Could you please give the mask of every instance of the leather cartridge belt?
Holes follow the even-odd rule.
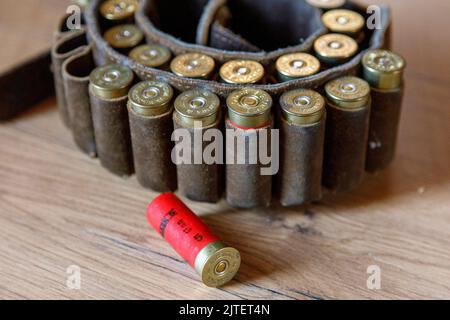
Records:
[[[127,106],[127,98],[97,99],[90,83],[90,75],[97,66],[117,64],[133,70],[135,79],[157,81],[170,85],[174,89],[175,95],[192,90],[204,90],[219,96],[223,113],[212,126],[219,128],[231,127],[225,116],[227,112],[225,100],[235,91],[245,89],[265,91],[273,100],[273,121],[267,128],[281,128],[281,151],[290,157],[300,157],[303,162],[314,161],[314,166],[289,168],[295,171],[301,170],[314,171],[315,186],[301,185],[300,189],[315,189],[309,197],[291,195],[282,203],[286,205],[300,204],[321,199],[321,190],[317,183],[336,163],[327,160],[327,150],[337,149],[335,140],[334,147],[327,147],[327,141],[334,141],[325,132],[337,132],[324,115],[321,124],[312,129],[290,128],[281,114],[278,102],[283,94],[290,91],[312,89],[324,94],[326,84],[334,79],[346,76],[361,76],[362,59],[369,50],[389,49],[391,17],[388,6],[380,6],[379,25],[374,31],[364,28],[365,34],[358,42],[358,50],[349,58],[327,66],[314,74],[303,77],[277,79],[276,65],[279,58],[288,54],[315,53],[317,40],[329,32],[322,18],[325,10],[313,6],[304,0],[193,0],[187,1],[165,0],[141,0],[132,22],[144,35],[144,42],[166,47],[174,57],[189,53],[203,54],[212,58],[218,67],[235,60],[253,61],[260,64],[265,70],[264,80],[244,85],[223,80],[219,76],[205,78],[183,77],[165,68],[150,67],[130,58],[128,54],[113,46],[105,38],[106,25],[99,13],[103,0],[91,0],[83,12],[83,24],[80,30],[67,30],[66,17],[62,19],[54,37],[51,51],[0,75],[0,120],[6,120],[55,93],[62,119],[74,134],[75,143],[86,153],[93,157],[99,156],[103,165],[113,173],[125,176],[136,172],[142,185],[160,191],[183,189],[184,180],[192,180],[196,172],[205,172],[204,166],[196,169],[186,167],[154,168],[148,162],[154,160],[137,153],[144,147],[141,142],[150,136],[159,137],[145,153],[159,153],[172,144],[160,140],[170,140],[171,131],[180,124],[172,120],[173,107],[158,123],[136,117]],[[225,171],[241,178],[253,168],[214,168],[214,188],[198,188],[199,201],[217,202],[228,184],[233,185],[233,179]],[[251,207],[269,205],[271,189],[280,194],[280,177],[273,178],[274,189],[270,178],[254,184],[253,176],[238,185],[243,190],[264,190],[264,201],[245,199],[232,205],[239,207],[254,203]],[[361,136],[369,136],[370,106],[358,116],[346,118],[328,111],[327,105],[327,111],[338,125],[355,123]],[[315,135],[309,143],[299,144],[297,153],[283,146],[283,140],[295,141],[310,132]],[[342,8],[356,12],[368,19],[367,8],[348,0]],[[148,172],[163,183],[148,180],[140,170]],[[313,149],[314,157],[305,159],[299,152],[307,153]],[[280,176],[290,166],[281,160]],[[340,190],[332,186],[337,178],[333,177],[333,183],[323,183],[331,190]],[[210,177],[201,177],[198,183],[211,183]],[[170,155],[165,154],[159,161],[170,162]],[[291,188],[299,188],[296,182],[291,182]],[[346,143],[353,144],[351,133]],[[351,184],[360,183],[359,175]],[[395,123],[389,130],[393,132],[397,130]],[[118,135],[112,128],[122,128]],[[337,165],[336,170],[348,170]],[[307,171],[297,179],[309,175]],[[195,201],[198,194],[189,197]],[[109,106],[109,113],[102,112]],[[118,153],[125,155],[118,160]],[[368,143],[365,137],[364,150]],[[189,185],[191,191],[197,187]],[[112,131],[117,135],[111,138]]]

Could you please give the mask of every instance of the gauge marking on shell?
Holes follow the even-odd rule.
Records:
[[[350,37],[346,35],[340,34],[331,33],[322,36],[317,39],[314,44],[314,48],[318,55],[328,58],[334,58],[343,59],[352,57],[356,53],[358,49],[358,45],[355,40]]]
[[[369,84],[364,80],[356,77],[350,76],[346,76],[335,79],[329,82],[325,85],[325,89],[327,96],[332,102],[338,106],[352,108],[358,108],[364,106],[370,98],[370,94],[371,90]]]
[[[371,50],[365,54],[362,60],[364,77],[371,85],[380,89],[395,89],[402,85],[403,78],[403,73],[406,66],[405,60],[399,55],[390,51],[384,50]]]
[[[120,25],[112,28],[106,31],[104,35],[105,40],[113,47],[119,49],[129,48],[134,47],[140,43],[141,43],[144,37],[143,33],[137,26],[130,24],[126,24],[124,25]]]
[[[170,68],[171,68],[172,72],[181,77],[196,78],[207,78],[214,70],[215,66],[215,62],[213,58],[207,55],[199,53],[188,53],[179,55],[172,60]]]
[[[262,126],[268,123],[271,118],[271,110],[273,101],[270,95],[266,91],[255,89],[247,88],[232,92],[227,98],[228,116],[229,120],[236,125],[245,128],[254,128]]]
[[[109,20],[113,20],[114,21],[127,19],[133,16],[137,10],[139,6],[139,2],[136,0],[107,0],[101,4],[100,8],[100,12],[103,17]]]
[[[306,0],[307,3],[313,6],[323,9],[332,9],[341,7],[345,4],[346,0]]]
[[[286,54],[278,58],[276,62],[276,67],[278,72],[285,76],[292,78],[297,78],[310,76],[316,74],[320,69],[320,64],[319,60],[315,57],[309,54],[305,53],[294,53],[290,54]]]
[[[144,116],[156,116],[167,112],[170,108],[170,104],[174,93],[172,87],[166,83],[157,81],[144,81],[133,86],[129,92],[129,103],[135,112]]]
[[[117,64],[111,64],[103,66],[94,69],[90,75],[90,83],[95,93],[102,97],[107,98],[121,97],[127,94],[129,86],[132,84],[134,76],[132,70],[127,67]]]
[[[220,75],[223,80],[228,83],[235,84],[253,84],[258,82],[264,77],[265,71],[263,66],[259,62],[250,60],[233,60],[226,63],[221,67],[220,71]]]
[[[334,10],[331,10],[323,14],[322,19],[325,26],[332,32],[352,33],[356,33],[360,31],[364,26],[365,20],[362,15],[354,11],[343,9],[338,9]]]
[[[220,100],[217,95],[207,90],[195,89],[196,90],[185,91],[177,97],[174,103],[175,110],[179,119],[185,124],[190,127],[194,126],[196,121],[201,121],[203,127],[208,126],[216,122],[220,109]]]
[[[130,52],[129,57],[134,60],[146,66],[151,67],[159,67],[164,65],[169,62],[171,58],[171,54],[170,50],[166,47],[159,45],[142,45],[135,48]]]
[[[309,124],[318,122],[323,116],[325,109],[325,99],[316,91],[305,89],[298,89],[296,90],[288,91],[283,94],[280,99],[280,103],[282,111],[288,120],[297,124]]]

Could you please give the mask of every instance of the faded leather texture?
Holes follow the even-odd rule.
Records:
[[[102,99],[98,97],[89,90],[95,135],[98,156],[103,167],[112,173],[123,177],[132,175],[134,171],[131,141],[127,105],[128,96],[114,99]]]
[[[220,200],[223,192],[223,165],[219,164],[208,164],[204,163],[202,164],[178,164],[177,169],[178,189],[181,194],[191,200],[202,202],[215,203]],[[217,122],[210,126],[202,128],[186,128],[181,124],[179,122],[176,117],[173,116],[174,130],[182,128],[188,131],[191,137],[191,148],[192,152],[190,155],[192,163],[194,162],[194,154],[197,152],[203,155],[204,149],[212,143],[205,141],[199,146],[198,144],[194,145],[194,134],[198,135],[202,137],[205,131],[212,128],[221,129],[222,118],[219,118]],[[201,151],[199,149],[201,145]]]
[[[369,129],[370,109],[370,105],[353,111],[344,110],[336,107],[328,103],[327,108],[327,116],[324,154],[323,185],[332,191],[339,192],[344,192],[352,190],[360,184],[364,176],[365,170],[366,153]]]
[[[97,152],[92,117],[89,94],[89,76],[91,72],[95,67],[95,63],[92,54],[91,46],[87,46],[79,53],[75,54],[64,62],[62,68],[65,100],[74,140],[80,149],[91,157],[96,157]]]
[[[322,24],[318,22],[319,26],[310,36],[297,46],[290,46],[272,51],[235,51],[223,50],[202,45],[195,43],[198,33],[211,27],[209,24],[216,20],[205,18],[211,15],[215,15],[220,7],[228,2],[224,0],[209,0],[205,8],[206,0],[189,1],[189,6],[185,0],[142,0],[140,9],[136,14],[136,22],[144,32],[148,41],[161,44],[170,48],[174,54],[196,51],[210,55],[219,63],[233,59],[250,59],[259,61],[266,66],[273,64],[278,57],[286,53],[300,51],[309,51],[315,39],[326,32]],[[141,79],[154,79],[167,82],[180,91],[184,91],[200,87],[211,91],[223,97],[233,91],[241,88],[242,86],[205,80],[183,78],[166,71],[143,66],[114,50],[106,43],[102,37],[97,17],[97,12],[100,0],[92,0],[85,14],[89,38],[93,43],[96,53],[97,64],[108,61],[130,66]],[[382,28],[371,33],[366,48],[348,62],[340,66],[328,69],[318,74],[303,79],[293,80],[282,83],[253,85],[252,87],[264,90],[274,95],[296,88],[317,88],[332,79],[347,74],[355,74],[359,69],[361,59],[367,49],[379,48],[383,46],[386,30],[390,23],[390,12],[388,7],[382,6],[381,24]],[[302,0],[283,0],[309,10],[313,15],[307,20],[320,19],[319,10],[313,9]],[[254,1],[254,3],[272,3],[274,0]],[[200,24],[194,23],[192,17],[200,17]],[[192,24],[179,28],[181,24],[179,21]],[[276,16],[278,12],[272,11],[269,16]],[[259,18],[269,21],[267,15]],[[358,11],[364,11],[363,7],[358,6]],[[170,21],[178,21],[171,26]],[[180,5],[179,10],[172,10]],[[249,1],[240,0],[244,3]],[[229,2],[234,3],[238,0]]]
[[[280,170],[276,178],[276,193],[282,205],[287,206],[301,205],[320,200],[322,196],[322,178],[323,156],[326,117],[324,116],[318,123],[307,125],[300,125],[292,124],[287,121],[281,116],[279,116],[280,138]]]
[[[259,137],[259,133],[263,131],[267,132],[267,149],[271,153],[271,132],[272,124],[267,126],[250,131],[238,128],[227,119],[225,125],[226,129],[234,130],[236,135],[245,140],[245,164],[238,164],[236,157],[238,150],[237,144],[233,141],[235,160],[231,163],[227,163],[225,167],[226,181],[226,200],[232,207],[239,208],[250,208],[267,207],[271,204],[272,194],[272,176],[265,175],[261,175],[261,168],[268,167],[261,164],[259,158],[256,164],[250,163],[249,156],[250,144],[249,146],[250,135],[255,135]],[[227,159],[231,157],[227,142],[226,154]],[[259,138],[257,140],[257,156],[259,153]]]
[[[171,136],[173,131],[172,110],[160,116],[147,117],[136,114],[129,106],[128,108],[133,154],[135,171],[137,179],[142,186],[160,192],[165,192],[177,190],[177,185],[176,168],[171,158],[171,153],[174,145],[171,140]]]
[[[386,168],[393,160],[395,155],[401,112],[404,89],[402,86],[400,89],[388,91],[384,90],[382,91],[372,88],[371,92],[372,100],[372,107],[370,121],[369,143],[368,143],[366,167],[367,171],[372,173]]]

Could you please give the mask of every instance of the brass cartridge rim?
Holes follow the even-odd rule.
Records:
[[[280,101],[281,109],[284,116],[290,123],[301,125],[312,124],[319,122],[323,117],[325,110],[325,100],[317,91],[306,89],[299,89],[286,92],[281,96]]]
[[[233,84],[252,84],[257,83],[264,77],[265,71],[263,66],[259,62],[251,60],[233,60],[225,63],[220,69],[220,76],[222,80],[228,83]]]
[[[341,7],[345,4],[346,0],[306,0],[306,2],[312,6],[317,7],[323,9],[333,9]]]
[[[91,72],[90,77],[90,87],[95,95],[101,98],[108,99],[112,99],[126,96],[134,78],[134,74],[130,68],[117,64],[109,64],[104,66],[98,67]]]
[[[107,0],[101,4],[100,9],[99,8],[101,14],[105,19],[113,21],[118,21],[127,19],[133,17],[139,6],[139,1],[135,0]]]
[[[122,25],[116,26],[107,30],[104,35],[105,40],[114,48],[119,49],[131,48],[136,46],[143,41],[144,35],[142,31],[136,26],[132,24],[126,24]]]
[[[216,122],[220,113],[220,100],[217,95],[207,90],[196,89],[194,90],[186,91],[180,94],[176,99],[174,103],[175,111],[175,115],[180,122],[185,126],[189,128],[195,128],[199,124],[204,127],[210,126]]]
[[[363,67],[363,74],[366,81],[372,86],[379,89],[394,89],[398,88],[402,85],[404,69],[406,68],[406,61],[402,56],[391,51],[378,49],[379,50],[371,50],[365,54],[362,61]]]
[[[130,58],[146,66],[155,68],[160,67],[166,64],[170,61],[172,55],[170,51],[167,47],[159,45],[140,45],[132,50],[129,55]]]
[[[241,127],[250,128],[254,128],[259,127],[269,122],[271,118],[271,110],[273,101],[270,95],[266,91],[255,89],[247,88],[232,92],[227,98],[228,116],[231,122]]]
[[[318,56],[323,58],[340,59],[346,59],[351,57],[355,55],[358,50],[358,45],[356,41],[352,38],[346,35],[334,33],[330,33],[322,36],[317,39],[314,44],[314,49]]]
[[[336,10],[331,10],[323,14],[322,19],[324,24],[331,32],[344,33],[355,34],[359,32],[363,29],[365,24],[365,20],[363,16],[357,12],[345,9],[334,9]]]
[[[129,105],[134,112],[140,115],[149,117],[162,115],[168,112],[171,108],[170,102],[171,102],[174,93],[172,87],[166,83],[157,81],[144,81],[137,84],[131,88],[128,94],[129,100]]]
[[[305,53],[294,53],[290,54],[286,54],[278,58],[276,62],[277,71],[281,74],[290,78],[298,78],[310,76],[315,74],[320,71],[320,61],[315,57],[309,54]]]
[[[186,53],[176,56],[172,61],[170,67],[172,72],[177,75],[181,77],[196,78],[208,78],[215,69],[215,62],[213,58],[207,55],[199,53]]]
[[[366,106],[370,98],[370,92],[371,90],[369,84],[364,80],[356,77],[350,76],[344,76],[331,81],[326,84],[325,87],[327,98],[331,103],[339,107],[347,109],[358,109]]]
[[[201,277],[204,284],[209,287],[220,287],[232,280],[240,268],[241,258],[239,251],[234,248],[227,246],[222,241],[218,241],[209,244],[202,249],[195,259],[195,267],[196,271]]]

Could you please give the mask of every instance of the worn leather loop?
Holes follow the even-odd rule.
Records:
[[[64,89],[65,99],[67,105],[67,109],[70,120],[72,133],[75,141],[82,151],[92,157],[96,157],[96,146],[88,88],[89,88],[89,76],[91,72],[95,67],[95,63],[93,58],[91,46],[86,46],[82,51],[67,59],[63,64],[62,69]]]
[[[65,95],[65,91],[63,82],[62,69],[63,64],[67,59],[84,50],[87,44],[86,33],[84,29],[82,30],[62,33],[57,41],[53,44],[51,52],[52,60],[52,68],[54,76],[56,98],[61,117],[66,125],[70,128],[70,118]]]

